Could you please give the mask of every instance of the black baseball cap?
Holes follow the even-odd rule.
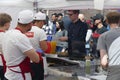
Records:
[[[104,16],[101,14],[99,13],[94,16],[90,18],[92,19],[95,20],[101,19],[102,20],[104,20]]]

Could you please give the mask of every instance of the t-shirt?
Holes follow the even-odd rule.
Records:
[[[32,44],[32,45],[35,49],[39,49],[40,48],[39,43],[40,41],[47,40],[47,38],[46,34],[44,30],[39,28],[40,27],[35,26],[34,25],[30,31],[29,32],[33,35],[29,37],[30,41]]]
[[[55,35],[56,38],[65,37],[67,37],[68,34],[67,30],[63,30],[61,31],[57,31]],[[64,47],[64,48],[68,48],[68,42],[67,41],[63,41],[57,40],[57,46]]]
[[[111,66],[115,65],[113,66],[118,65],[120,65],[120,37],[118,37],[118,38],[114,40],[110,46],[108,53],[109,53],[109,65]]]
[[[108,55],[108,66],[109,64],[108,71],[107,80],[120,80],[120,76],[119,72],[120,74],[119,68],[120,70],[119,64],[120,66],[120,55],[119,57],[120,53],[120,41],[119,43],[120,39],[120,28],[114,28],[104,33],[100,36],[98,40],[97,49],[100,50],[102,49],[107,51]]]
[[[33,48],[27,36],[26,35],[21,33],[21,31],[14,29],[10,30],[5,33],[3,40],[4,39],[2,43],[2,47],[3,53],[6,63],[6,65],[9,66],[14,66],[20,64],[27,56],[23,53],[29,50],[33,49]],[[23,80],[22,74],[14,72],[9,69],[8,68],[8,67],[7,68],[6,73],[5,72],[5,77],[10,80]],[[17,67],[12,67],[11,69],[15,71],[21,72],[21,70],[19,66]],[[31,74],[29,73],[25,73],[26,79],[27,80],[31,80]]]
[[[114,40],[120,36],[120,28],[116,28],[112,29],[102,34],[101,35],[98,40],[97,47],[98,50],[103,49],[107,51],[107,54],[109,49],[109,48],[111,44]]]

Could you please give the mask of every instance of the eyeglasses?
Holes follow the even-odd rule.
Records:
[[[74,14],[69,14],[67,15],[72,16]]]

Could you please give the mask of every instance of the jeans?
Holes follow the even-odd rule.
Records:
[[[56,46],[56,52],[61,52],[63,48],[64,47]]]

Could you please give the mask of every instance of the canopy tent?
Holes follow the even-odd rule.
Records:
[[[38,8],[49,9],[94,9],[94,5],[95,3],[93,2],[98,1],[102,1],[100,0],[0,0],[0,7],[2,6],[15,7],[30,8],[34,8],[35,6],[34,7],[34,2],[38,2]],[[105,2],[103,3],[97,3],[98,6],[102,4],[105,6],[102,8],[107,9],[119,9],[120,7],[120,0],[102,0]]]
[[[24,8],[12,7],[0,7],[0,13],[8,13],[12,18],[10,29],[13,28],[15,28],[16,27],[18,14],[19,12],[25,9],[26,9],[28,8]]]
[[[11,24],[10,29],[13,28],[15,28],[17,23],[17,17],[19,12],[25,9],[29,9],[33,10],[34,9],[33,4],[32,2],[25,0],[27,1],[23,0],[0,0],[0,14],[1,12],[4,13],[8,13],[10,16],[11,14],[12,20]]]
[[[94,0],[45,0],[41,0],[41,2],[39,2],[38,6],[39,4],[39,8],[50,9],[94,9],[94,4],[98,5],[98,6],[102,4],[105,6],[102,8],[107,9],[120,9],[120,0],[104,0],[104,4],[102,3],[94,3]],[[100,0],[98,0],[98,1],[102,1]],[[97,0],[95,0],[96,2]]]
[[[20,10],[29,9],[34,10],[34,11],[38,9],[36,8],[45,9],[58,9],[56,10],[61,9],[65,10],[68,9],[94,9],[94,0],[0,0],[0,12],[5,12],[11,15],[13,20],[11,24],[12,27],[11,28],[15,27],[14,25],[18,24],[17,23],[17,16],[18,12],[22,11]],[[104,7],[102,8],[107,9],[120,9],[120,0],[104,0]],[[97,3],[98,7],[100,4],[101,3]],[[100,1],[102,0],[98,0]]]
[[[29,1],[25,0],[0,0],[0,7],[7,7],[5,6],[10,7],[19,7],[22,8],[20,7],[25,8],[33,8],[33,3]]]
[[[104,7],[105,6],[104,8],[107,9],[120,9],[120,0],[105,0],[104,4],[105,3]]]
[[[39,7],[45,9],[86,9],[91,8],[89,9],[93,8],[93,1],[87,0],[89,1],[82,1],[84,0],[80,1],[74,1],[60,0],[44,0],[43,2],[39,2]]]

